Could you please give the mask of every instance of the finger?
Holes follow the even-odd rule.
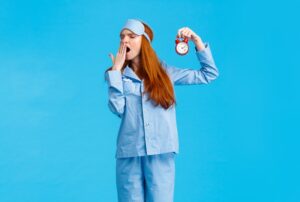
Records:
[[[189,38],[191,38],[192,32],[191,31],[187,31],[186,36]]]
[[[119,55],[119,57],[123,58],[124,56],[124,44],[122,44]]]
[[[109,57],[111,58],[113,65],[115,60],[113,54],[111,53],[110,52]]]
[[[182,38],[187,37],[187,35],[188,29],[185,27],[184,27],[181,32],[181,34]]]
[[[179,30],[177,35],[180,39],[182,36],[181,35],[182,31],[180,30]]]
[[[124,43],[122,47],[121,55],[124,55],[126,52],[126,45]]]
[[[179,31],[176,36],[177,38],[181,38],[181,33]]]
[[[119,48],[118,53],[121,53],[123,44],[121,42]]]
[[[180,32],[180,37],[183,38],[184,37],[183,32],[184,34],[184,28],[182,28]]]
[[[118,51],[122,54],[125,44],[122,42],[121,41],[120,47],[120,51]]]
[[[180,28],[177,33],[177,36],[181,38],[182,36],[182,31],[184,30],[184,26],[183,28]]]
[[[187,37],[188,37],[188,36],[187,32],[188,34],[187,30],[183,30],[182,33],[182,38]]]

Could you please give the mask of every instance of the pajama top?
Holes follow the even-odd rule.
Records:
[[[175,105],[167,109],[165,109],[159,105],[155,106],[151,100],[147,100],[149,95],[143,94],[144,90],[144,81],[140,79],[128,65],[122,73],[118,70],[113,70],[107,71],[105,75],[108,85],[108,103],[109,109],[121,119],[121,123],[119,128],[117,140],[117,148],[115,157],[120,158],[158,154],[172,152],[179,153],[178,133],[177,130]],[[196,56],[199,62],[200,69],[190,68],[179,68],[168,64],[164,61],[160,60],[162,66],[166,71],[173,85],[207,84],[218,77],[219,73],[214,61],[209,44],[205,43],[205,49],[200,51],[196,50]]]

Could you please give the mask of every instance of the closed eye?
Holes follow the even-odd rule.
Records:
[[[130,35],[127,35],[131,38],[134,38],[138,36],[136,35],[128,34]],[[122,34],[123,35],[120,35],[121,40],[122,39],[126,36]]]

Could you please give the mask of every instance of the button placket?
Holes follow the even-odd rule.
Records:
[[[142,80],[141,84],[141,88],[142,100],[143,115],[144,129],[146,150],[147,154],[150,153],[151,153],[151,147],[152,149],[151,143],[152,141],[150,136],[151,136],[150,130],[150,126],[149,119],[147,117],[148,113],[147,112],[146,96],[144,94],[143,96],[144,88],[144,83]]]
[[[144,130],[144,137],[145,141],[146,153],[148,153],[148,142],[147,129],[145,123],[145,119],[146,115],[144,98],[143,94],[144,86],[143,79],[141,82],[140,89],[142,104],[142,110]]]

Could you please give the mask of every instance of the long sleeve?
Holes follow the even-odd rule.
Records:
[[[219,73],[219,72],[216,66],[208,43],[205,43],[205,49],[200,51],[196,51],[196,55],[201,67],[200,69],[184,68],[179,68],[166,64],[163,60],[162,63],[165,67],[175,85],[201,84],[207,84],[209,83],[218,77]]]
[[[108,83],[108,91],[109,97],[108,106],[111,111],[119,117],[121,118],[124,112],[125,102],[125,98],[123,92],[123,88],[122,75],[121,71],[115,70],[111,70],[106,72],[106,79]]]

